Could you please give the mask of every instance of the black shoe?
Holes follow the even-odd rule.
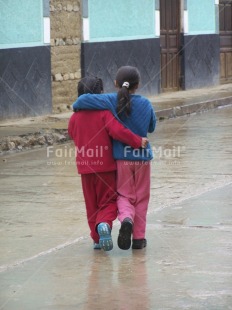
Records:
[[[145,239],[133,239],[132,242],[132,249],[142,249],[147,246],[147,240]]]
[[[118,247],[123,250],[128,250],[131,246],[131,237],[133,226],[132,222],[129,218],[125,218],[127,219],[124,219],[121,225],[121,227],[119,231],[118,242]]]

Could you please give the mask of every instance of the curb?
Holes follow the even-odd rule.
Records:
[[[32,133],[15,136],[10,136],[4,137],[0,139],[0,156],[10,154],[17,152],[27,151],[30,150],[50,146],[57,144],[62,144],[71,140],[68,134],[67,129],[47,129],[49,130],[37,131]]]
[[[33,149],[36,149],[47,146],[64,143],[71,141],[69,137],[66,129],[56,129],[44,129],[40,131],[36,130],[30,133],[16,136],[7,136],[0,139],[0,156]],[[232,105],[232,96],[221,98],[216,99],[178,106],[171,108],[156,110],[157,121],[162,121],[166,119],[181,117],[187,115],[204,112],[224,106]],[[65,118],[62,120],[67,121],[67,119]]]
[[[171,108],[161,110],[157,110],[156,113],[157,119],[161,121],[162,120],[172,118],[181,117],[181,116],[204,112],[210,110],[224,106],[231,105],[232,103],[232,96],[229,97],[221,98],[213,100],[204,101],[196,103],[180,106],[178,106]]]

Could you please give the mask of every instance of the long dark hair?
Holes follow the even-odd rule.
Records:
[[[117,102],[117,114],[120,119],[122,119],[126,116],[127,117],[130,115],[131,111],[130,91],[135,89],[138,85],[140,80],[140,74],[137,68],[136,67],[128,66],[124,66],[119,68],[116,75],[116,86],[119,88],[117,96],[118,101]]]

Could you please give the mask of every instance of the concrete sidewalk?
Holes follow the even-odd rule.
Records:
[[[68,121],[72,113],[71,111],[69,112],[60,114],[56,114],[20,119],[8,120],[0,121],[0,154],[10,151],[20,151],[24,149],[30,149],[47,145],[52,145],[56,143],[61,143],[69,140],[67,129]],[[182,91],[171,93],[164,93],[149,98],[155,109],[158,120],[162,120],[202,112],[223,106],[232,104],[232,84],[226,84],[211,88],[198,89],[187,91]]]

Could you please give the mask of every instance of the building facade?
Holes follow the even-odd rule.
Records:
[[[103,79],[105,91],[110,92],[115,91],[114,80],[117,69],[124,65],[130,65],[138,67],[141,77],[140,93],[150,96],[158,93],[206,87],[232,82],[232,0],[99,0],[23,0],[19,1],[15,0],[8,1],[0,0],[0,19],[1,23],[0,48],[0,118],[15,117],[46,114],[52,112],[68,111],[77,95],[77,84],[80,78],[87,75],[99,76]]]
[[[0,21],[1,25],[0,32],[0,119],[40,115],[51,113],[52,109],[51,84],[50,27],[50,19],[49,0],[14,0],[8,1],[0,0]]]
[[[140,91],[147,95],[168,91],[184,90],[218,85],[222,81],[231,81],[232,75],[231,65],[232,33],[231,15],[232,1],[228,0],[200,0],[148,0],[144,1],[138,0],[106,0],[83,0],[83,26],[82,61],[82,75],[93,74],[103,77],[106,87],[106,91],[114,90],[113,81],[117,68],[126,64],[138,67],[141,73],[142,79]]]

